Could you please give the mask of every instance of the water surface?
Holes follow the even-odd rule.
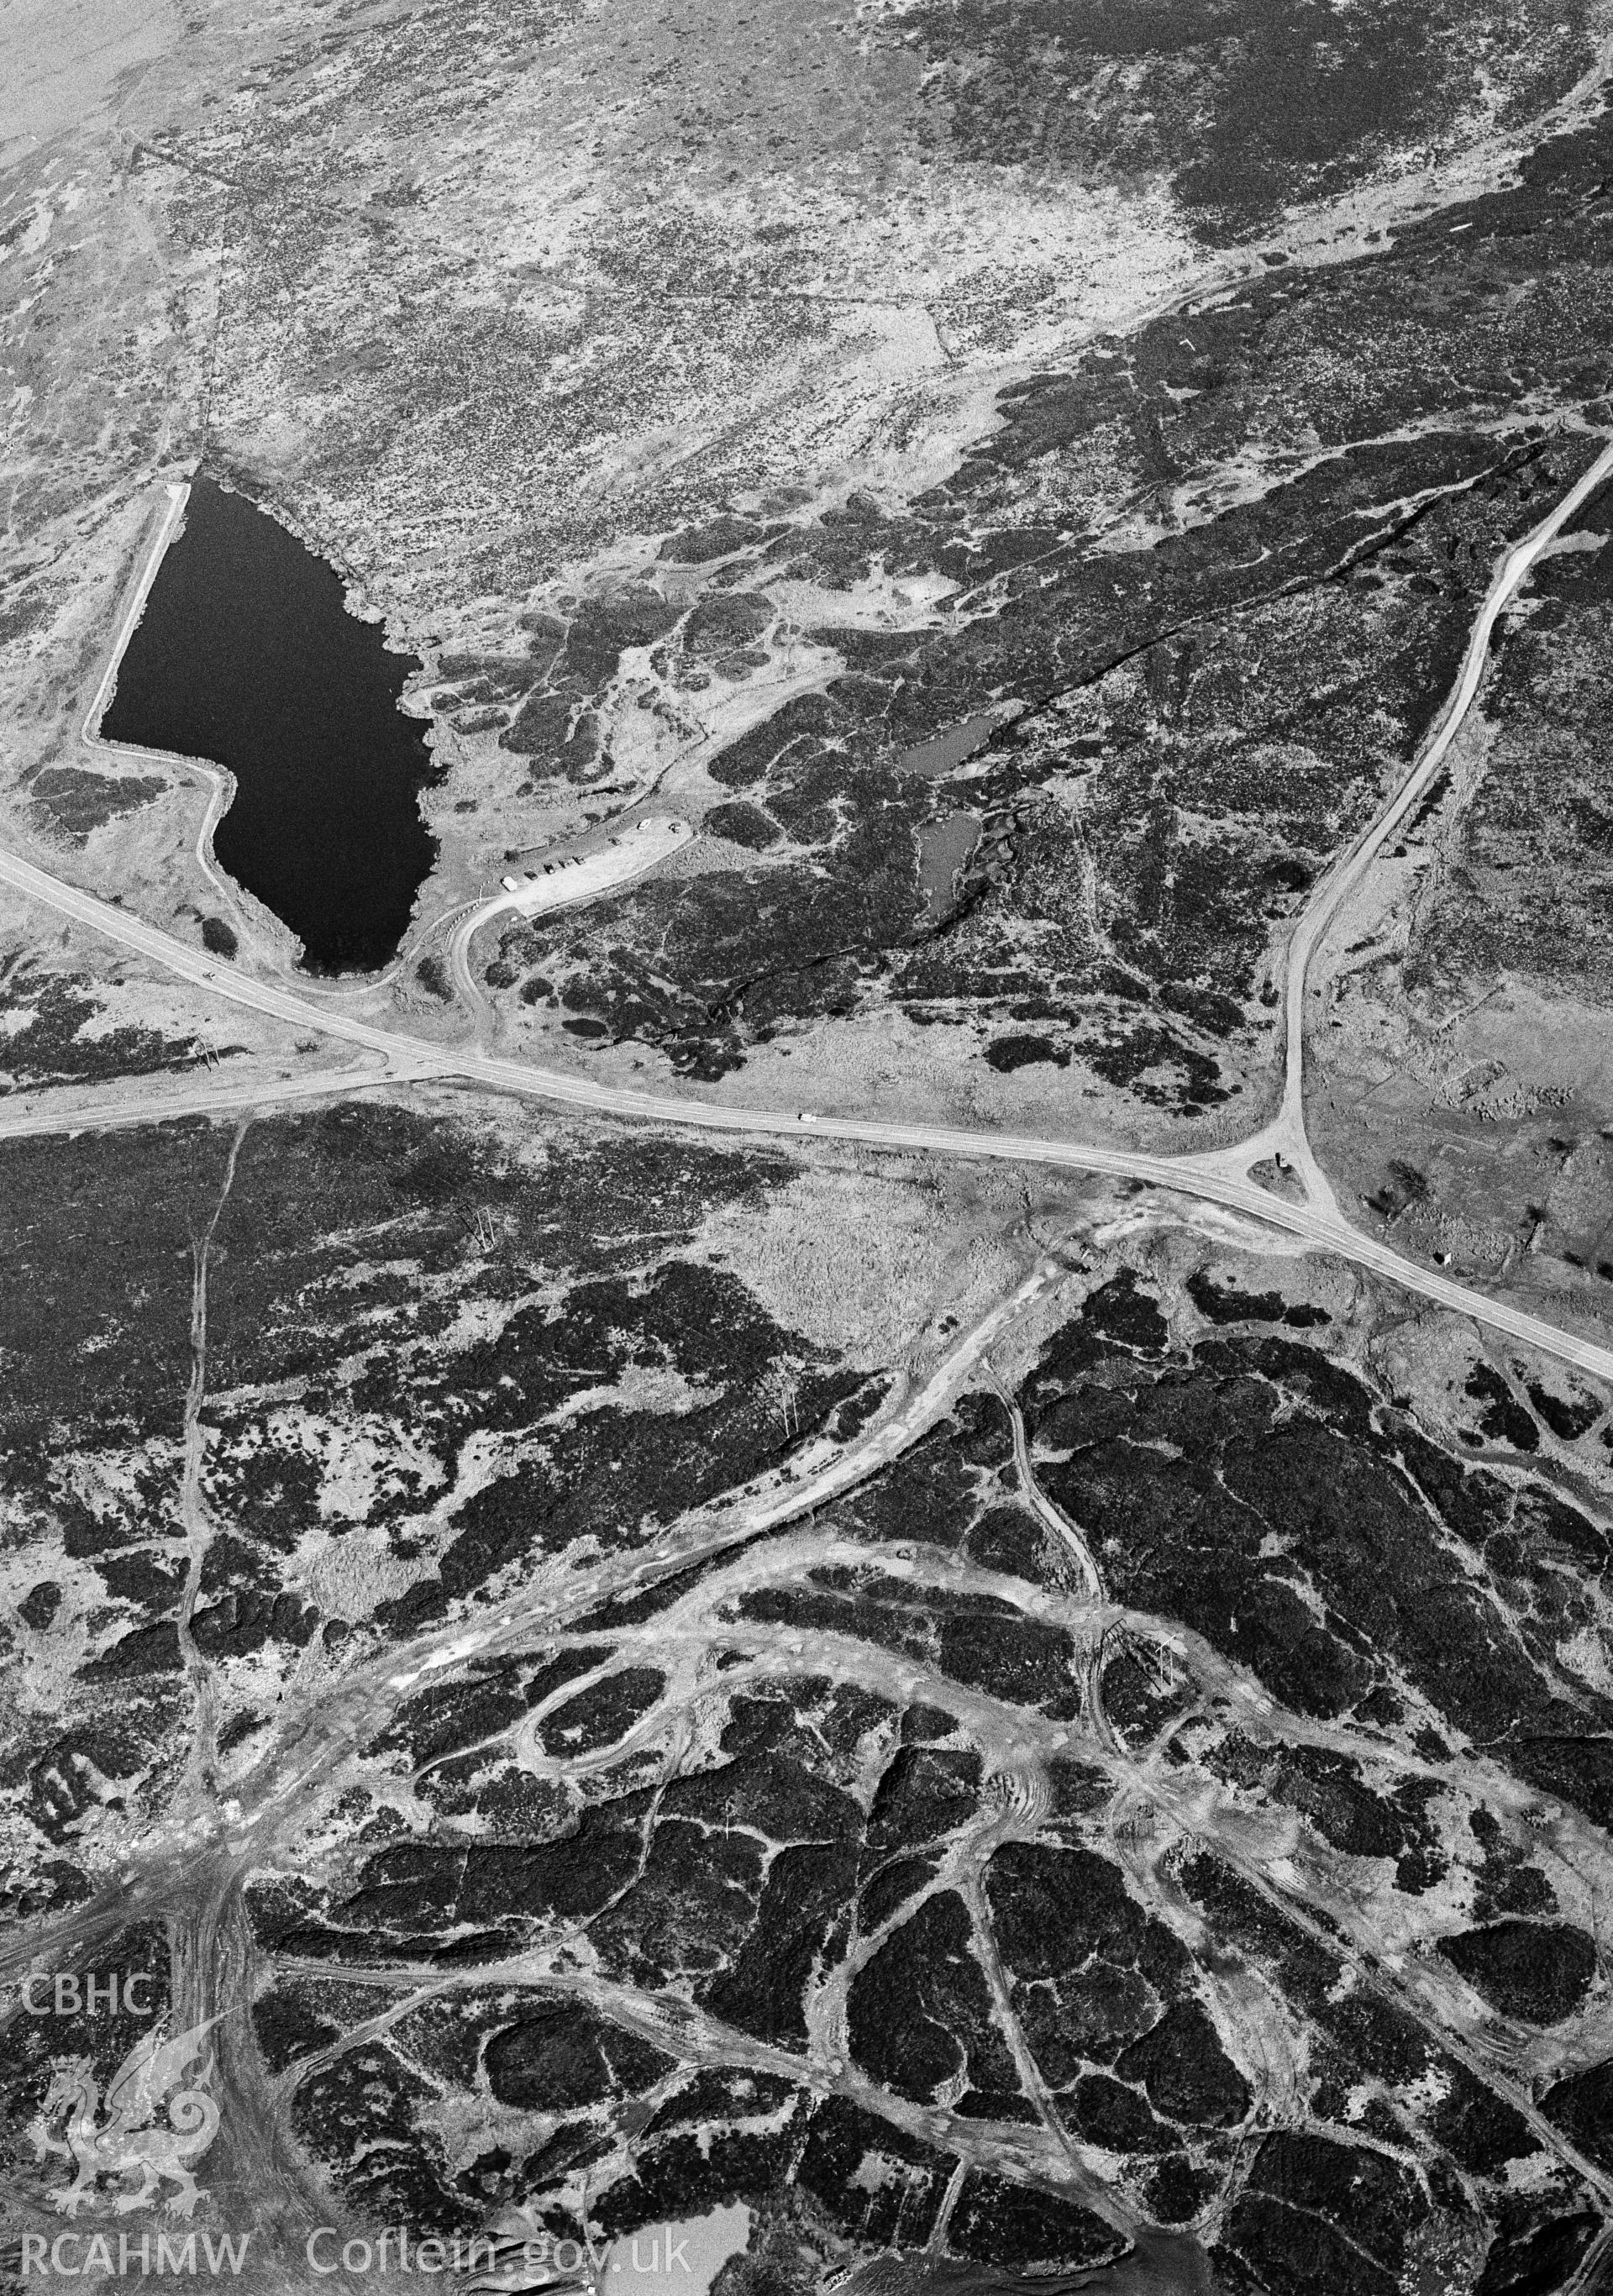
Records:
[[[939,917],[951,909],[957,897],[959,877],[978,843],[982,826],[979,816],[963,809],[919,829],[919,876],[930,915]]]
[[[903,752],[894,760],[897,770],[938,779],[954,771],[987,745],[1000,719],[995,713],[981,713]]]
[[[419,811],[418,797],[434,774],[422,725],[396,706],[415,659],[387,650],[380,627],[348,613],[338,573],[244,496],[200,476],[192,486],[180,537],[168,550],[119,670],[114,698],[100,726],[104,738],[219,762],[235,777],[237,793],[213,836],[218,862],[300,938],[307,968],[327,972],[375,969],[395,954],[437,850]]]

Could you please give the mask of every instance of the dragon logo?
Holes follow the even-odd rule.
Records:
[[[201,2054],[204,2037],[220,2019],[216,2015],[168,2040],[164,2020],[153,2026],[127,2054],[102,2099],[90,2059],[82,2057],[59,2062],[31,2133],[37,2157],[56,2153],[76,2163],[76,2178],[51,2194],[56,2210],[70,2217],[94,2196],[100,2178],[141,2179],[137,2188],[119,2191],[112,2205],[119,2214],[150,2206],[166,2178],[179,2187],[166,2202],[168,2213],[188,2218],[206,2194],[196,2184],[189,2165],[207,2153],[220,2125],[219,2109],[207,2089],[214,2068],[210,2053],[189,2085],[177,2086]],[[65,2136],[49,2135],[51,2124],[65,2115]],[[166,2103],[169,2124],[157,2124],[157,2112]]]

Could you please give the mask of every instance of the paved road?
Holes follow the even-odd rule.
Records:
[[[1430,740],[1407,776],[1366,827],[1318,880],[1290,940],[1286,964],[1284,1092],[1277,1116],[1249,1140],[1200,1160],[1244,1176],[1253,1162],[1275,1155],[1284,1160],[1316,1211],[1342,1224],[1342,1213],[1308,1141],[1304,1111],[1304,1067],[1308,974],[1312,961],[1343,906],[1382,849],[1432,786],[1480,689],[1496,624],[1539,560],[1571,518],[1613,474],[1613,444],[1609,444],[1541,522],[1501,557],[1470,638],[1457,681]]]
[[[82,1135],[170,1123],[193,1117],[221,1118],[233,1111],[263,1111],[300,1102],[348,1098],[367,1090],[458,1075],[456,1067],[434,1054],[416,1060],[296,1077],[231,1080],[228,1070],[196,1070],[194,1081],[174,1084],[165,1092],[161,1075],[141,1080],[157,1091],[101,1094],[91,1106],[32,1105],[24,1109],[0,1109],[0,1139],[72,1138]],[[59,1104],[62,1095],[53,1090],[45,1098]]]
[[[479,1046],[491,1015],[485,992],[470,964],[472,942],[483,926],[504,915],[520,921],[535,920],[599,898],[653,869],[692,839],[686,824],[642,821],[589,857],[598,862],[600,869],[575,877],[565,866],[515,893],[504,891],[471,907],[456,927],[450,946],[450,968],[456,988],[471,1017]],[[677,830],[676,840],[659,841],[654,832],[657,826]]]
[[[0,853],[0,881],[231,1003],[361,1046],[381,1057],[381,1073],[364,1079],[301,1079],[281,1086],[194,1087],[156,1108],[147,1094],[112,1095],[93,1113],[0,1112],[0,1137],[80,1130],[437,1077],[453,1077],[601,1114],[732,1134],[804,1135],[894,1150],[1031,1164],[1139,1180],[1222,1206],[1343,1258],[1422,1298],[1601,1378],[1613,1381],[1613,1352],[1414,1264],[1347,1223],[1311,1150],[1304,1125],[1303,1079],[1306,976],[1311,960],[1340,905],[1435,778],[1479,689],[1495,623],[1543,552],[1613,471],[1610,443],[1541,523],[1502,558],[1470,636],[1460,676],[1433,738],[1396,793],[1318,884],[1290,945],[1283,1102],[1277,1118],[1252,1138],[1232,1149],[1174,1158],[1039,1137],[756,1110],[634,1092],[492,1055],[479,1046],[443,1047],[358,1020],[288,987],[255,979],[15,856]],[[85,727],[88,740],[188,490],[177,487]],[[1250,1164],[1276,1152],[1285,1156],[1307,1192],[1303,1203],[1281,1200],[1248,1178]],[[461,922],[452,943],[453,969],[474,1015],[484,1012],[469,963],[470,939],[499,901],[475,909]]]
[[[1433,738],[1393,799],[1320,880],[1297,927],[1289,952],[1286,1006],[1287,1029],[1283,1106],[1303,1132],[1303,1046],[1306,976],[1311,959],[1344,901],[1358,886],[1367,869],[1434,783],[1480,688],[1496,623],[1545,551],[1600,488],[1613,478],[1613,443],[1609,443],[1542,522],[1502,556],[1470,637],[1460,676]]]
[[[294,1025],[353,1042],[381,1055],[397,1077],[451,1076],[594,1113],[733,1135],[810,1136],[887,1149],[1001,1161],[1131,1178],[1214,1202],[1367,1268],[1393,1283],[1600,1378],[1613,1381],[1613,1352],[1415,1265],[1347,1226],[1335,1212],[1279,1200],[1216,1158],[1173,1157],[1028,1136],[756,1110],[627,1090],[460,1047],[439,1047],[306,1001],[289,988],[260,981],[12,855],[0,853],[0,882],[223,998]],[[37,1128],[37,1112],[18,1123],[0,1112],[0,1132]],[[58,1128],[91,1129],[98,1119],[78,1111]],[[112,1115],[127,1105],[127,1096],[112,1095]]]

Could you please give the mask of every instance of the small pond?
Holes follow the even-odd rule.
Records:
[[[986,746],[1000,721],[997,714],[984,712],[902,752],[895,760],[897,770],[939,779],[952,773]]]
[[[954,908],[958,894],[958,879],[978,843],[982,827],[980,816],[967,810],[958,810],[935,823],[923,825],[919,831],[919,875],[930,917],[938,919]]]

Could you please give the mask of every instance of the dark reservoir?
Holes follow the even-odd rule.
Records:
[[[417,800],[434,774],[422,726],[396,706],[414,659],[386,650],[380,627],[348,613],[337,572],[242,496],[201,477],[192,483],[181,536],[168,550],[118,673],[115,696],[100,726],[104,739],[173,751],[225,765],[238,786],[213,838],[218,862],[300,938],[309,971],[374,970],[392,957],[408,924],[415,893],[436,857]]]

